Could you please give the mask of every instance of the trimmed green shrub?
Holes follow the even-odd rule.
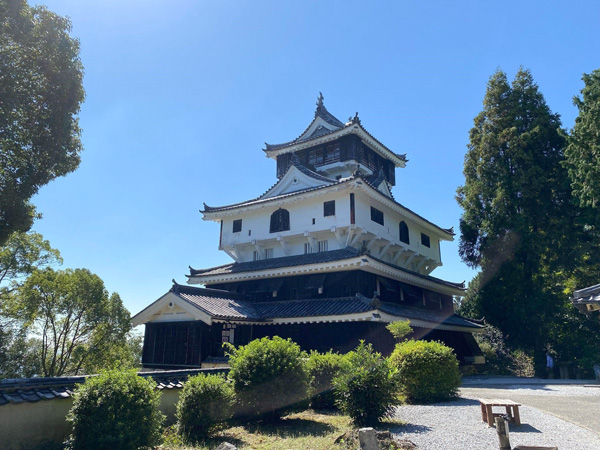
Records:
[[[370,344],[366,345],[362,340],[360,344],[356,349],[345,356],[338,374],[333,380],[333,386],[336,403],[344,413],[348,414],[356,425],[374,425],[384,418],[390,417],[393,413],[396,402],[396,385],[393,371],[390,370],[389,361],[373,350]]]
[[[284,409],[306,399],[308,383],[308,377],[304,362],[306,355],[296,343],[276,336],[272,338],[266,337],[249,343],[236,349],[230,346],[230,367],[229,378],[233,381],[239,415],[255,414],[271,420],[280,418]]]
[[[68,442],[68,448],[75,450],[133,450],[153,447],[160,442],[161,427],[165,417],[158,409],[161,393],[155,388],[156,384],[152,379],[139,377],[134,371],[125,371],[111,370],[89,378],[75,390],[72,407],[67,417],[73,427],[72,433]]]
[[[409,319],[404,321],[397,321],[389,323],[386,328],[394,337],[397,342],[402,342],[406,336],[413,332],[413,329],[410,325]]]
[[[233,388],[223,375],[209,374],[199,374],[188,379],[185,383],[176,406],[177,430],[187,441],[195,441],[206,436],[217,426],[230,418],[232,414],[231,408],[234,396]]]
[[[460,383],[460,375],[458,361],[452,349],[439,342],[418,340],[418,341],[411,340],[396,345],[395,349],[390,358],[390,362],[397,370],[397,378],[400,390],[408,402],[426,403],[451,399],[457,396]]]
[[[334,408],[336,405],[333,390],[333,379],[337,374],[340,368],[342,361],[342,355],[330,351],[322,354],[313,350],[309,355],[306,365],[308,371],[309,383],[308,395],[310,399],[310,407],[317,409],[323,409]]]

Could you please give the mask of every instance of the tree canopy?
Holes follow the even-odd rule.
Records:
[[[62,263],[62,259],[58,250],[52,248],[49,242],[43,238],[41,234],[33,232],[25,233],[16,232],[10,235],[4,246],[0,247],[0,300],[18,287],[19,283],[22,281],[35,270]]]
[[[96,275],[85,269],[57,271],[49,268],[33,272],[18,290],[6,302],[6,315],[21,321],[25,329],[39,343],[36,353],[43,376],[60,376],[64,374],[78,374],[85,371],[86,366],[96,368],[107,364],[110,368],[115,364],[109,360],[119,355],[126,357],[128,353],[116,349],[125,345],[131,326],[129,313],[124,307],[118,294],[109,295],[102,280]]]
[[[467,309],[484,316],[489,323],[501,329],[514,347],[532,351],[539,371],[547,347],[556,338],[558,324],[564,323],[564,315],[572,312],[559,278],[573,252],[571,233],[575,233],[574,219],[577,215],[572,206],[567,171],[563,168],[565,140],[559,116],[550,110],[529,71],[521,69],[510,84],[505,73],[498,71],[489,80],[481,112],[474,120],[464,166],[465,184],[457,190],[457,200],[463,211],[460,223],[461,234],[459,251],[463,260],[472,267],[479,267],[483,270],[475,282],[471,283]]]
[[[28,7],[26,0],[0,0],[0,246],[4,243],[13,231],[28,231],[37,215],[35,208],[29,201],[39,188],[55,178],[66,174],[78,168],[82,148],[77,115],[84,97],[82,82],[83,69],[79,56],[79,41],[70,36],[71,23],[68,19],[55,14],[42,6]]]

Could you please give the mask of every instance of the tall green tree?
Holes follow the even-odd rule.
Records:
[[[70,36],[71,23],[68,19],[55,14],[42,6],[28,7],[26,0],[0,0],[0,246],[6,241],[13,231],[28,231],[37,215],[34,207],[29,201],[39,188],[55,178],[66,174],[78,168],[82,148],[77,115],[84,97],[82,82],[83,69],[79,56],[79,41]]]
[[[584,87],[581,91],[581,96],[573,98],[573,103],[579,109],[579,114],[575,121],[575,124],[567,139],[568,143],[565,153],[566,157],[566,164],[572,184],[574,197],[580,206],[600,209],[600,70],[596,70],[589,74],[583,74]]]
[[[97,368],[116,354],[114,348],[126,345],[128,334],[131,328],[129,312],[125,309],[118,294],[109,295],[102,280],[96,275],[85,269],[57,271],[50,268],[34,271],[8,300],[6,310],[9,317],[22,321],[24,328],[32,338],[41,343],[37,355],[43,376],[57,376],[83,373],[86,366]],[[112,367],[113,363],[107,364]]]
[[[459,251],[462,258],[469,266],[481,268],[482,272],[475,286],[478,290],[470,295],[470,310],[486,317],[489,323],[499,328],[506,334],[511,346],[533,352],[537,372],[543,370],[545,349],[551,339],[552,331],[568,306],[568,300],[555,276],[572,250],[568,245],[572,221],[569,215],[572,211],[567,173],[563,167],[565,139],[560,131],[561,124],[559,115],[551,112],[529,71],[520,69],[511,84],[504,73],[498,70],[489,80],[481,112],[474,121],[464,165],[465,184],[457,190],[457,200],[463,211],[460,223],[461,237]]]

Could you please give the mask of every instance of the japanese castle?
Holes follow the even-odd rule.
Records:
[[[454,230],[440,227],[404,206],[394,198],[391,189],[395,184],[395,169],[406,167],[407,155],[394,153],[366,130],[357,114],[344,123],[327,111],[320,94],[313,119],[300,136],[289,142],[264,146],[266,156],[275,160],[277,182],[263,194],[251,200],[224,206],[203,206],[203,219],[220,225],[219,249],[227,253],[234,261],[222,266],[189,270],[187,286],[174,283],[167,293],[132,318],[134,326],[145,324],[143,366],[147,368],[210,367],[224,362],[223,341],[242,346],[253,339],[276,335],[294,340],[305,350],[348,352],[364,339],[385,355],[391,353],[395,343],[386,326],[390,322],[408,319],[414,330],[413,337],[439,340],[454,348],[461,364],[481,363],[484,359],[471,333],[482,331],[482,325],[454,314],[453,296],[464,296],[464,284],[445,281],[430,275],[435,268],[442,265],[440,243],[454,240]]]

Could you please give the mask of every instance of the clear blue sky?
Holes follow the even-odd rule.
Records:
[[[402,203],[441,226],[457,228],[461,212],[454,199],[455,189],[463,183],[462,166],[472,120],[480,110],[488,78],[499,67],[512,78],[520,65],[530,69],[552,110],[562,115],[564,127],[572,127],[577,112],[571,101],[582,87],[581,75],[600,67],[600,3],[572,1],[432,2],[292,1],[104,0],[47,0],[48,8],[73,20],[73,34],[80,39],[87,97],[80,114],[85,149],[79,170],[42,188],[33,200],[44,217],[33,226],[63,253],[64,267],[86,267],[101,276],[109,290],[118,292],[133,315],[170,289],[172,278],[184,283],[189,264],[197,269],[230,262],[226,254],[218,251],[218,224],[201,221],[202,202],[218,205],[242,201],[263,193],[275,180],[275,163],[261,152],[265,141],[275,143],[295,138],[312,119],[318,93],[322,90],[328,110],[342,120],[358,111],[365,127],[395,152],[408,154],[408,167],[398,170],[394,195]],[[469,280],[476,274],[459,260],[458,239],[441,247],[444,265],[432,274],[453,281]]]

